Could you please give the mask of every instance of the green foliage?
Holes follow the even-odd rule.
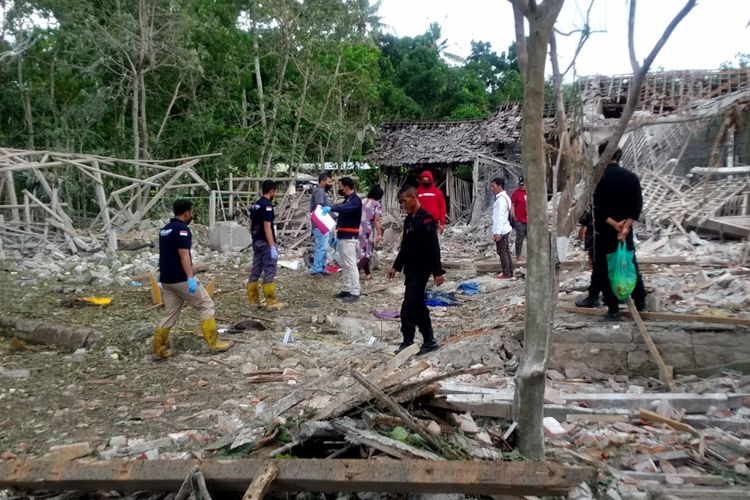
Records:
[[[13,54],[0,59],[0,142],[3,146],[98,153],[110,156],[168,158],[221,151],[223,156],[204,160],[197,167],[208,180],[236,175],[263,175],[271,164],[362,159],[373,140],[372,126],[384,121],[487,118],[504,102],[521,100],[523,90],[514,47],[498,55],[487,42],[473,42],[471,54],[463,63],[448,62],[440,27],[435,23],[417,37],[399,37],[383,33],[377,7],[364,0],[269,0],[264,2],[189,0],[170,2],[145,1],[146,11],[139,11],[140,2],[132,0],[12,0],[1,27],[0,54]],[[368,188],[377,182],[376,171],[359,171],[361,188]],[[140,93],[134,86],[137,80],[145,87]],[[84,199],[91,193],[77,193]]]

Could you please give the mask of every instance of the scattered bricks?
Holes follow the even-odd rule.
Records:
[[[464,414],[450,414],[454,422],[464,433],[471,434],[477,434],[480,430],[469,413]]]
[[[29,378],[31,374],[29,370],[25,369],[7,369],[0,367],[0,377],[8,378],[15,380],[25,380]]]
[[[488,447],[493,447],[494,445],[488,433],[483,431],[478,433],[477,433],[475,437],[478,442],[483,445],[490,446]]]
[[[81,442],[65,445],[59,445],[50,447],[49,453],[42,458],[60,461],[68,461],[88,455],[92,451],[89,442]]]
[[[439,424],[433,420],[428,424],[427,429],[431,434],[435,435],[439,435],[441,432],[441,428]]]
[[[549,435],[553,437],[563,436],[563,435],[567,434],[567,430],[553,417],[544,417],[543,421],[543,425],[545,432]]]

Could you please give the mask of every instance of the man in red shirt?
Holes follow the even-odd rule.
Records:
[[[438,231],[441,235],[444,230],[446,222],[446,205],[444,196],[441,190],[434,185],[434,179],[433,175],[430,171],[426,170],[420,174],[420,180],[421,184],[416,188],[419,204],[430,214],[435,218],[438,223]]]
[[[513,193],[511,197],[512,208],[511,213],[515,222],[515,228],[516,234],[515,245],[516,261],[518,261],[522,252],[523,244],[526,237],[527,223],[527,203],[526,199],[527,195],[524,177],[519,176],[519,187]]]

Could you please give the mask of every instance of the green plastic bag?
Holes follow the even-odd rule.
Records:
[[[635,287],[637,278],[637,274],[634,262],[634,252],[627,250],[626,243],[621,241],[616,252],[611,253],[607,255],[608,273],[612,289],[616,297],[620,300],[624,300],[631,295]]]

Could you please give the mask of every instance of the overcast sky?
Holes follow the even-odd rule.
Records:
[[[442,29],[442,36],[448,40],[448,52],[464,57],[469,54],[471,40],[489,41],[497,53],[504,52],[514,39],[512,7],[507,0],[383,0],[380,12],[383,22],[398,36],[412,36],[423,33],[431,22],[438,22]],[[654,62],[653,69],[717,69],[722,62],[735,60],[737,52],[750,52],[750,28],[745,27],[750,20],[750,0],[699,0],[698,4],[677,28]],[[627,30],[628,4],[627,0],[595,0],[590,22],[592,29],[607,32],[593,35],[577,60],[577,75],[631,73],[627,44]],[[685,4],[685,0],[642,0],[638,2],[635,36],[637,57],[642,61],[674,15]],[[560,32],[583,26],[583,17],[590,0],[566,0],[557,25]],[[558,46],[564,69],[573,53],[578,38],[559,39]]]

